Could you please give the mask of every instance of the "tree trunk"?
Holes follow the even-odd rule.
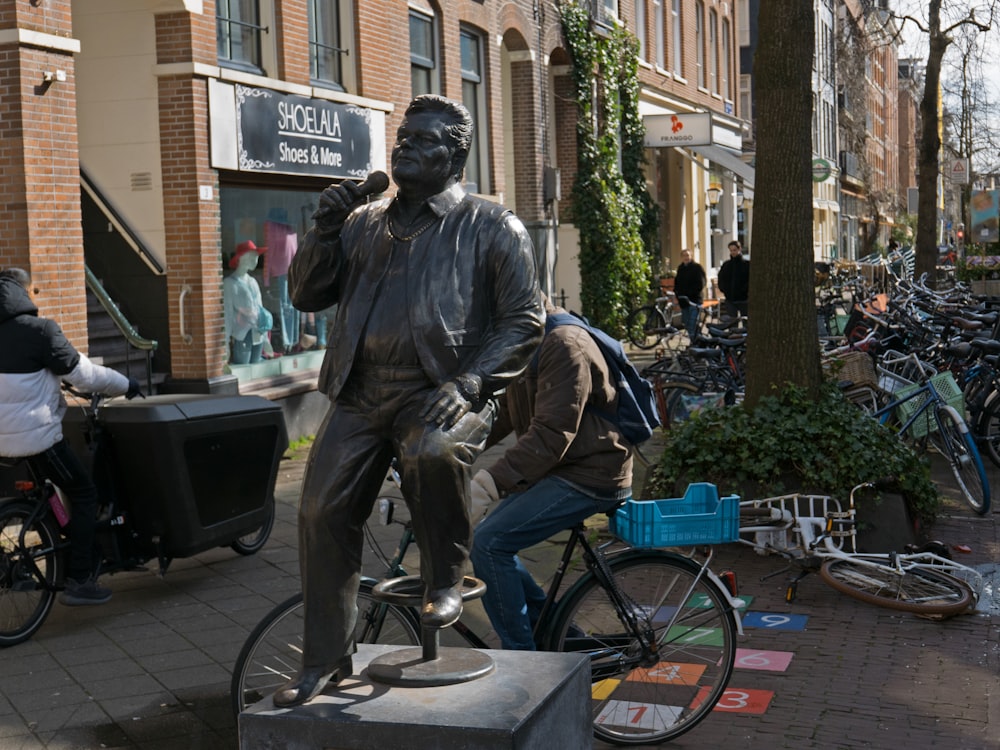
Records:
[[[784,2],[762,0],[759,15],[760,39],[754,62],[754,81],[758,113],[754,236],[751,263],[746,403],[751,406],[789,383],[805,387],[815,395],[821,383],[814,289],[814,263],[812,245],[812,215],[811,142],[812,98],[811,81],[814,52],[814,14],[811,0]]]
[[[915,266],[915,277],[919,278],[926,273],[929,285],[934,285],[937,256],[937,186],[940,169],[939,158],[940,147],[939,124],[940,80],[942,59],[951,40],[942,32],[940,16],[941,0],[930,0],[928,8],[929,49],[925,72],[925,84],[920,104],[921,134],[917,157],[918,181],[918,209]]]

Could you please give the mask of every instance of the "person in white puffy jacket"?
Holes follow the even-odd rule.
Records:
[[[138,382],[113,370],[96,364],[75,350],[54,321],[40,317],[34,302],[30,277],[23,269],[11,268],[0,271],[0,457],[26,458],[37,475],[49,478],[67,495],[71,505],[69,564],[61,602],[68,605],[103,604],[111,598],[111,590],[98,584],[94,532],[98,503],[98,492],[91,477],[62,435],[62,419],[67,407],[61,388],[62,380],[81,390],[111,396],[124,394],[129,398],[142,394]]]

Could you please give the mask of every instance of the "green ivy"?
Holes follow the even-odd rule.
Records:
[[[812,401],[803,388],[789,385],[779,395],[766,397],[752,410],[741,406],[702,410],[687,421],[672,428],[652,480],[654,497],[673,497],[691,481],[705,481],[717,484],[721,493],[767,497],[802,489],[845,499],[856,484],[894,477],[914,516],[927,526],[933,521],[939,507],[939,497],[930,476],[929,466],[891,430],[881,425],[845,400],[835,386],[825,386],[819,398]]]
[[[582,311],[595,325],[621,336],[628,311],[646,299],[652,282],[650,257],[658,255],[656,207],[646,189],[643,171],[643,127],[638,111],[639,92],[637,42],[629,32],[617,27],[599,35],[594,32],[587,4],[568,1],[560,4],[563,30],[571,59],[578,113],[576,125],[578,169],[572,192],[572,218],[579,231]]]

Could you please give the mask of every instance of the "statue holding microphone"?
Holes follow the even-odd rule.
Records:
[[[305,607],[303,658],[300,672],[273,696],[276,706],[297,706],[351,674],[364,527],[393,457],[398,459],[403,491],[420,551],[424,592],[421,620],[426,627],[446,627],[457,620],[462,610],[461,589],[472,536],[467,507],[472,463],[483,449],[494,418],[491,397],[524,370],[543,335],[544,320],[531,241],[523,225],[508,209],[466,193],[460,184],[474,128],[466,107],[437,95],[418,96],[407,108],[391,153],[391,173],[398,190],[394,197],[366,202],[369,194],[385,191],[389,181],[372,176],[360,185],[349,180],[322,191],[312,227],[292,263],[289,274],[291,299],[299,310],[316,311],[339,305],[317,385],[332,403],[309,454],[299,512],[300,565]]]

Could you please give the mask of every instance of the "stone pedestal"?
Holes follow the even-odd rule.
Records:
[[[495,672],[471,682],[439,687],[392,687],[369,680],[366,669],[369,662],[400,647],[362,644],[354,658],[355,674],[305,705],[288,709],[276,709],[269,696],[239,715],[240,750],[369,750],[373,748],[385,750],[544,750],[591,747],[591,685],[589,660],[581,655],[535,652],[489,651],[496,664]]]

